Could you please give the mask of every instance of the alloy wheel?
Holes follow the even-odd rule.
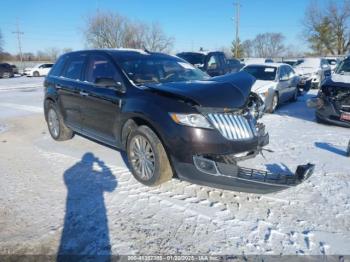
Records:
[[[149,141],[143,136],[138,135],[133,137],[130,143],[130,157],[131,163],[136,174],[139,177],[143,180],[149,180],[153,176],[155,169],[155,157],[153,149]]]
[[[58,116],[55,110],[51,108],[48,113],[48,124],[50,132],[55,138],[59,136],[60,129]]]

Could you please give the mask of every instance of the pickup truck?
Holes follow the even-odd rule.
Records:
[[[223,52],[217,51],[211,52],[186,52],[178,53],[177,56],[183,59],[197,67],[211,76],[217,76],[224,75],[228,73],[238,72],[244,65],[240,63],[240,61],[236,59],[228,59]]]

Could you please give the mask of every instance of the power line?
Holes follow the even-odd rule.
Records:
[[[19,51],[21,63],[22,65],[23,61],[22,49],[21,42],[21,35],[25,34],[23,33],[25,32],[20,31],[19,22],[17,18],[16,25],[17,30],[12,32],[12,33],[17,35],[17,38]]]

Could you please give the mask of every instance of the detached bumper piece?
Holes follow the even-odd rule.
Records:
[[[232,188],[232,189],[246,192],[259,193],[268,193],[278,191],[298,185],[309,178],[313,174],[315,166],[314,164],[299,165],[294,174],[286,173],[274,173],[267,171],[241,167],[237,165],[218,162],[215,162],[209,159],[197,156],[193,158],[196,168],[201,172],[212,176],[211,182],[215,184],[222,184],[223,178],[226,182],[226,188]]]

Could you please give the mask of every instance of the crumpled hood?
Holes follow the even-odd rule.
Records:
[[[158,84],[154,83],[146,83],[145,86],[152,90],[160,93],[169,94],[184,99],[191,100],[195,103],[203,107],[226,108],[240,108],[244,106],[250,94],[251,88],[255,80],[256,79],[246,72],[239,72],[241,73],[229,74],[222,76],[214,77],[207,80],[199,81],[176,82],[162,83]]]
[[[252,91],[256,93],[261,93],[266,91],[270,88],[274,87],[276,84],[276,82],[272,81],[256,80],[252,88]]]
[[[350,89],[350,75],[346,75],[334,74],[330,76],[332,77],[327,78],[323,84],[321,85],[324,87],[328,87],[344,89]]]

